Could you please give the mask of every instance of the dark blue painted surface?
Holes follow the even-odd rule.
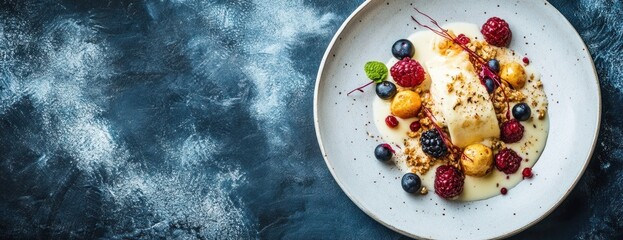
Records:
[[[0,238],[177,238],[181,239],[292,238],[399,239],[403,237],[385,228],[364,214],[343,194],[328,172],[317,146],[312,119],[312,95],[316,71],[328,42],[341,23],[362,2],[358,1],[258,1],[237,0],[97,1],[69,1],[1,0],[0,5]],[[623,2],[611,0],[555,1],[551,3],[562,11],[582,35],[592,52],[602,85],[603,105],[603,123],[595,155],[586,173],[568,199],[548,218],[519,235],[517,239],[552,236],[562,239],[618,239],[623,232],[623,156],[621,103],[623,99],[623,32],[622,28]]]

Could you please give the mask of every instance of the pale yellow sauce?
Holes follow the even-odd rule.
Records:
[[[509,190],[523,180],[521,172],[524,168],[533,166],[539,158],[545,146],[549,126],[547,117],[542,120],[538,119],[537,109],[546,109],[547,100],[542,88],[537,88],[537,83],[541,76],[530,67],[526,65],[525,69],[528,76],[534,73],[534,80],[527,82],[525,86],[521,91],[527,96],[526,103],[530,104],[532,111],[532,119],[520,123],[525,127],[524,136],[519,142],[506,145],[516,151],[524,160],[516,173],[508,175],[495,169],[487,176],[478,178],[476,177],[466,176],[463,193],[456,199],[462,201],[472,201],[486,199],[500,194],[500,190],[503,186]],[[375,98],[373,105],[373,118],[383,140],[388,143],[399,146],[404,149],[403,141],[409,137],[405,134],[409,131],[409,125],[418,119],[399,119],[399,126],[393,130],[385,124],[385,118],[390,114],[390,101]],[[426,69],[425,61],[436,54],[433,49],[434,39],[439,37],[430,31],[421,31],[413,34],[408,38],[415,46],[415,52],[414,59],[418,60]],[[471,39],[482,40],[482,36],[477,25],[466,23],[452,23],[443,26],[457,34],[463,33]],[[435,165],[427,173],[421,176],[423,185],[432,193],[434,188]],[[409,172],[410,168],[406,165],[405,156],[397,151],[396,163],[404,172]],[[421,86],[425,89],[429,88],[431,79],[427,79]],[[397,60],[393,58],[386,65],[390,68]],[[532,100],[536,100],[540,103],[536,108],[531,105]],[[511,102],[511,108],[515,103]],[[519,57],[515,57],[520,61]]]

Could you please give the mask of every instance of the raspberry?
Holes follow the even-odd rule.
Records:
[[[423,67],[415,60],[405,57],[394,65],[392,67],[390,71],[393,78],[400,86],[405,87],[414,87],[422,83],[425,79],[425,72]]]
[[[467,45],[471,41],[468,37],[463,34],[459,34],[456,38],[456,41],[461,44],[463,45]]]
[[[501,127],[501,140],[506,143],[514,143],[520,141],[523,136],[524,131],[524,127],[520,124],[520,122],[515,119],[513,119],[503,123]]]
[[[497,169],[507,174],[512,174],[516,172],[518,170],[521,163],[522,158],[518,156],[516,152],[511,149],[507,148],[504,148],[495,155],[495,165]]]
[[[449,165],[445,165],[437,168],[435,177],[434,186],[436,194],[443,198],[452,198],[457,196],[462,193],[464,182],[464,177],[460,171],[454,167]]]
[[[504,47],[508,46],[510,42],[512,37],[512,33],[510,29],[509,24],[504,20],[500,18],[496,17],[491,17],[493,18],[488,19],[486,23],[482,27],[481,32],[485,38],[486,41],[490,44],[499,47]]]
[[[431,156],[436,158],[440,158],[447,155],[448,151],[447,147],[438,131],[436,129],[432,129],[425,132],[421,135],[420,142],[423,152]]]

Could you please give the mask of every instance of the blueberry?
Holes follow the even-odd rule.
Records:
[[[493,93],[493,92],[495,89],[495,82],[491,79],[487,77],[485,79],[485,86],[487,90],[488,93]]]
[[[406,192],[411,193],[415,193],[421,190],[421,180],[419,176],[413,173],[406,173],[402,178],[401,183],[402,187]]]
[[[488,66],[493,72],[498,73],[500,70],[500,66],[499,61],[495,59],[492,59],[488,61]]]
[[[513,107],[512,112],[514,118],[520,121],[525,121],[529,119],[531,115],[531,110],[527,103],[518,103]]]
[[[396,95],[397,91],[396,85],[392,83],[387,81],[382,81],[382,82],[376,85],[376,93],[379,98],[386,100],[390,99]]]
[[[392,53],[394,57],[400,60],[401,60],[406,57],[412,58],[415,52],[414,46],[413,45],[410,41],[405,39],[401,39],[401,40],[396,41],[392,47]]]
[[[389,146],[390,145],[384,144],[380,144],[375,148],[374,153],[376,158],[380,161],[385,162],[389,161],[392,157],[393,155],[392,151]]]

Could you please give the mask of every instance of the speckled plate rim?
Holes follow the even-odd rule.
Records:
[[[414,233],[410,233],[397,228],[387,223],[372,213],[347,190],[336,174],[331,163],[328,158],[323,143],[319,124],[318,105],[318,100],[320,83],[322,79],[326,62],[335,44],[349,23],[363,11],[373,0],[366,0],[347,18],[337,31],[328,46],[322,59],[317,75],[314,92],[313,104],[314,120],[314,124],[317,140],[324,160],[331,174],[344,193],[365,213],[372,218],[383,225],[397,232],[410,237],[422,239],[422,237]],[[506,238],[521,232],[542,220],[553,212],[567,197],[575,187],[584,173],[592,157],[598,138],[601,124],[602,104],[599,78],[591,55],[586,44],[575,28],[561,12],[546,0],[542,0],[545,4],[549,4],[563,21],[569,26],[581,41],[584,47],[584,52],[588,57],[591,63],[592,70],[595,77],[597,89],[597,102],[598,108],[595,129],[590,150],[585,158],[584,164],[581,170],[575,178],[569,189],[558,199],[554,205],[538,218],[529,223],[524,226],[512,231],[502,234],[497,238]]]

